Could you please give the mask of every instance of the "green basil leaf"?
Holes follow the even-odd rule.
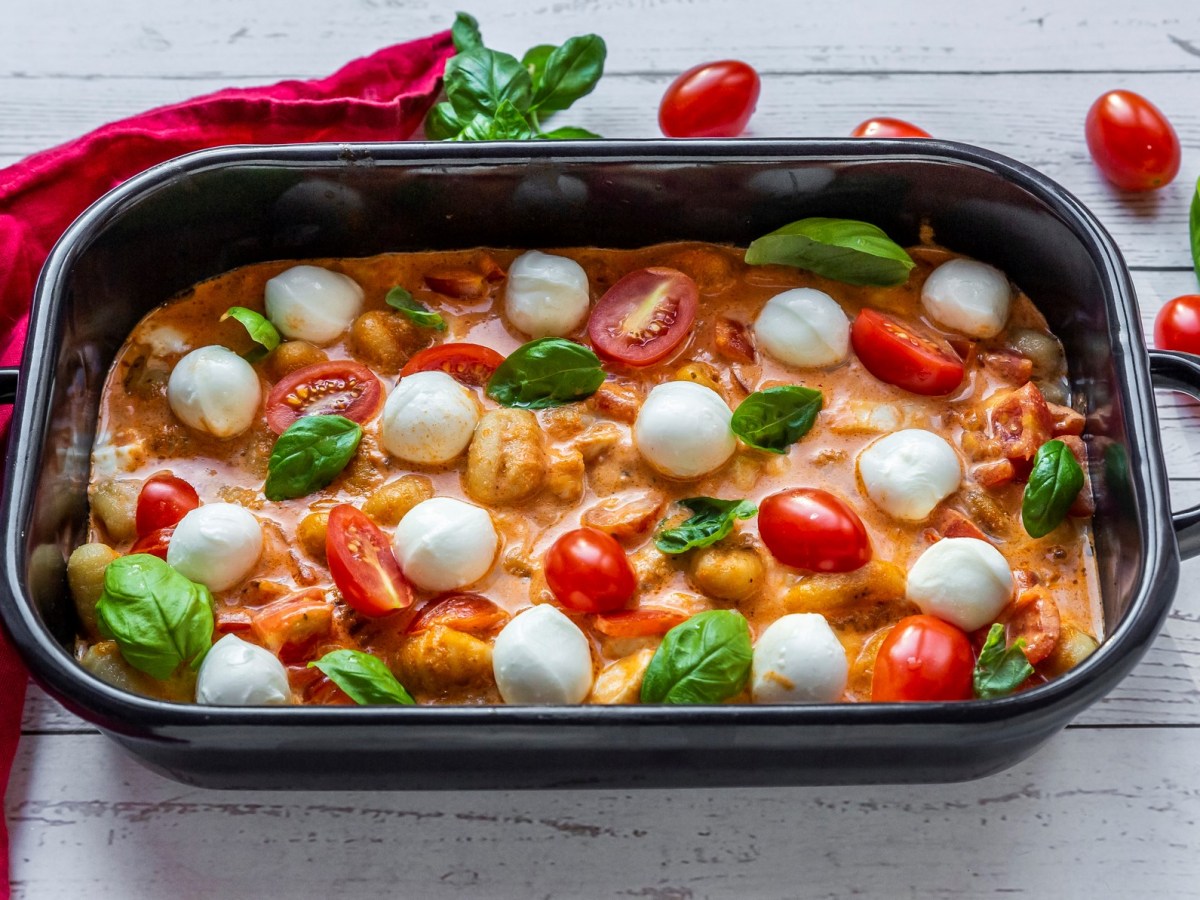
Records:
[[[739,613],[728,610],[711,610],[696,615],[668,631],[646,670],[641,687],[642,703],[695,704],[719,703],[737,695],[745,688],[750,676],[752,657],[751,635],[746,621]]]
[[[567,126],[543,133],[537,136],[544,139],[559,140],[595,140],[602,139],[602,136],[583,128]]]
[[[477,114],[467,126],[456,136],[457,141],[518,140],[529,139],[535,136],[534,128],[524,114],[509,100],[504,100],[494,115]]]
[[[604,381],[605,376],[598,357],[588,348],[563,338],[545,337],[526,343],[509,355],[493,374],[487,385],[486,394],[504,406],[534,409],[541,409],[585,399],[593,394]]]
[[[530,72],[533,87],[535,92],[541,84],[547,60],[556,49],[556,45],[544,44],[535,46],[526,52],[521,61],[522,65]]]
[[[431,108],[425,120],[424,127],[426,137],[433,140],[446,140],[454,138],[462,131],[465,126],[459,119],[452,106],[447,102],[440,102]]]
[[[481,47],[483,43],[477,20],[472,15],[459,11],[451,29],[452,38],[456,51],[460,53]]]
[[[589,34],[570,38],[547,57],[540,84],[533,96],[532,109],[544,114],[566,109],[577,100],[591,92],[602,75],[606,53],[606,43],[597,35]]]
[[[676,527],[661,531],[655,538],[655,545],[661,552],[672,555],[680,554],[692,549],[710,546],[730,534],[736,519],[749,519],[758,513],[757,507],[748,500],[725,500],[709,497],[693,497],[678,501],[695,514]]]
[[[791,385],[768,388],[751,394],[740,403],[731,418],[731,430],[747,444],[757,449],[782,454],[812,428],[822,407],[823,397],[819,390]]]
[[[1022,520],[1026,531],[1031,537],[1038,538],[1048,534],[1062,522],[1085,482],[1084,473],[1074,455],[1062,440],[1051,440],[1041,446],[1034,457],[1033,467],[1024,491],[1022,503]]]
[[[445,331],[447,326],[442,316],[432,311],[415,299],[409,291],[401,286],[395,286],[388,293],[385,298],[387,305],[397,310],[420,327],[432,328],[438,331]]]
[[[1189,228],[1192,257],[1196,275],[1200,280],[1200,179],[1198,179],[1191,203]]]
[[[506,99],[519,111],[528,109],[532,95],[532,81],[529,73],[516,58],[508,54],[480,47],[450,58],[445,67],[444,84],[447,97],[459,119],[471,124],[477,116],[494,117]]]
[[[746,263],[752,265],[775,264],[791,265],[845,283],[859,285],[893,286],[904,283],[915,264],[905,251],[876,226],[856,220],[824,218],[807,218],[786,225],[752,242],[744,255]]]
[[[415,705],[415,701],[383,662],[371,654],[349,649],[331,651],[318,660],[309,662],[308,667],[318,669],[323,673],[359,705]]]
[[[251,338],[260,346],[244,356],[248,362],[256,362],[278,347],[281,341],[281,336],[273,324],[263,315],[253,310],[238,306],[229,308],[221,317],[219,322],[232,318],[242,324]]]
[[[354,421],[338,415],[311,415],[298,418],[277,440],[268,463],[268,475],[263,490],[267,500],[278,501],[300,497],[327,486],[344,468],[355,453],[362,435],[362,428]]]
[[[104,572],[104,589],[96,606],[97,622],[102,634],[115,640],[122,655],[130,665],[158,680],[166,680],[185,662],[195,669],[212,644],[214,625],[213,600],[207,587],[191,581],[156,556],[145,554],[133,554],[113,560]]]
[[[1004,626],[998,623],[991,626],[985,644],[981,650],[974,669],[973,682],[975,696],[981,699],[988,699],[1010,694],[1026,680],[1034,671],[1024,652],[1025,640],[1019,637],[1011,647],[1006,647]]]

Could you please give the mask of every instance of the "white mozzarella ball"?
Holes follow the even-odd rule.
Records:
[[[673,381],[656,386],[649,394],[640,409],[634,425],[634,437],[638,450],[651,466],[668,476],[681,479],[698,478],[716,469],[726,462],[736,449],[736,439],[730,428],[732,413],[725,401],[713,390],[693,382]]]
[[[505,295],[505,311],[509,319],[518,329],[535,338],[550,336],[564,337],[578,330],[587,317],[590,301],[588,279],[582,267],[575,260],[530,250],[518,257],[508,269]]]
[[[227,706],[285,705],[291,703],[291,692],[286,669],[276,657],[265,649],[228,634],[213,645],[205,656],[198,673],[196,688],[196,702],[201,704]]]
[[[580,629],[564,614],[553,605],[543,604],[531,608],[514,617],[495,638],[493,649],[493,669],[499,692],[506,703],[515,705],[578,704],[590,693],[593,682],[593,667],[589,643]]]
[[[205,504],[188,512],[175,527],[167,551],[167,563],[192,581],[206,585],[210,590],[219,591],[232,587],[250,574],[259,560],[263,545],[262,529],[256,518],[242,507],[236,504],[218,502]]]
[[[867,494],[874,503],[895,518],[910,521],[922,521],[944,499],[958,489],[961,481],[961,466],[955,450],[940,436],[922,429],[905,429],[881,438],[863,450],[858,459],[858,471]]]
[[[257,374],[248,362],[223,346],[213,345],[199,348],[187,354],[176,364],[168,380],[167,393],[168,402],[174,415],[187,426],[224,438],[240,434],[255,422],[261,399],[261,385]]]
[[[819,367],[832,366],[845,360],[849,351],[850,321],[838,303],[826,293],[812,288],[799,288],[784,292],[768,300],[754,322],[756,342],[772,356],[789,365],[800,367]]]
[[[489,513],[480,507],[452,498],[435,497],[416,504],[401,520],[395,531],[393,545],[397,559],[406,577],[420,589],[434,591],[447,591],[464,587],[481,579],[491,569],[498,547],[498,536]]]
[[[417,372],[401,378],[386,400],[382,417],[382,442],[385,449],[396,458],[419,464],[443,464],[459,456],[468,446],[480,417],[479,404],[469,390],[444,371]]]
[[[312,265],[300,265],[288,269],[268,281],[265,287],[265,305],[267,317],[285,337],[320,344],[331,343],[347,330],[354,319],[362,311],[364,292],[360,285],[346,275]]]
[[[967,632],[992,624],[1013,593],[1013,580],[1011,570],[1003,555],[988,542],[973,538],[945,538],[930,546],[909,570],[907,581],[907,598],[920,607],[923,613],[934,616],[957,626]]]
[[[752,696],[755,703],[774,704],[824,703],[838,701],[845,691],[848,675],[848,662],[844,648],[823,616],[816,613],[787,614],[771,624],[762,634],[754,646],[752,668]]]
[[[995,267],[974,260],[954,259],[940,265],[928,278],[924,284],[921,297],[924,308],[937,323],[976,338],[993,337],[1003,329],[1009,317],[1012,293],[1007,277]]]

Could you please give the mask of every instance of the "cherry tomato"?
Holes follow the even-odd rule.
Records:
[[[148,533],[139,537],[129,550],[129,554],[144,553],[159,557],[165,561],[167,556],[167,552],[175,527],[171,525]]]
[[[153,476],[144,483],[137,501],[135,518],[136,530],[139,537],[160,529],[176,525],[186,514],[200,505],[196,490],[186,481],[167,473],[161,473]]]
[[[294,422],[303,416],[336,414],[363,424],[380,410],[383,399],[383,391],[378,379],[364,366],[348,360],[332,360],[302,368],[285,377],[274,386],[267,399],[266,417],[269,428],[280,435]]]
[[[674,80],[667,90],[660,105],[659,122],[663,134],[669,137],[736,137],[742,133],[755,109],[761,86],[759,76],[753,67],[737,60],[725,60],[700,65],[688,70]]]
[[[330,575],[346,602],[357,611],[368,616],[379,616],[411,607],[413,600],[412,590],[402,572],[385,535],[365,514],[350,504],[340,504],[329,512],[326,548]]]
[[[421,607],[408,627],[409,634],[426,630],[434,626],[444,626],[460,632],[475,634],[491,632],[509,620],[509,614],[495,603],[479,594],[470,592],[460,592],[447,594],[433,599]]]
[[[1124,190],[1142,191],[1160,188],[1172,181],[1179,171],[1181,159],[1180,143],[1176,132],[1161,111],[1147,99],[1131,91],[1118,90],[1106,93],[1096,100],[1088,112],[1085,125],[1086,140],[1092,158],[1108,180]]]
[[[872,550],[866,530],[860,518],[851,507],[838,497],[826,491],[813,488],[794,488],[768,496],[759,505],[758,525],[761,538],[773,556],[786,566],[830,573],[854,571],[872,559]]]
[[[636,591],[636,578],[624,550],[612,536],[593,528],[585,527],[565,533],[546,552],[544,567],[547,584],[560,603],[567,608],[584,612],[610,612],[623,608]]]
[[[401,371],[401,377],[424,371],[442,371],[450,375],[464,385],[485,386],[497,367],[504,361],[504,357],[491,348],[471,343],[449,343],[423,349],[412,356]]]
[[[599,354],[631,366],[647,366],[665,359],[687,339],[694,323],[699,295],[696,283],[681,271],[665,267],[651,267],[629,273],[612,285],[594,306],[588,325],[589,338]]]
[[[936,701],[971,699],[973,695],[974,656],[969,637],[960,629],[933,616],[917,615],[901,619],[892,629],[879,648],[874,667],[872,686],[872,700],[878,702]]]
[[[866,120],[855,127],[849,136],[859,138],[931,138],[930,134],[917,126],[900,119],[885,117],[879,117]]]
[[[593,625],[596,631],[608,637],[617,638],[630,638],[662,635],[677,625],[687,620],[688,616],[676,610],[648,607],[642,607],[637,609],[598,614],[593,618]]]
[[[1183,295],[1168,302],[1156,316],[1154,334],[1156,346],[1161,349],[1200,354],[1200,295]]]
[[[963,363],[950,348],[910,327],[872,309],[863,309],[856,318],[851,328],[851,338],[854,349],[860,360],[870,373],[882,381],[921,395],[942,395],[950,393],[958,387],[964,375]]]

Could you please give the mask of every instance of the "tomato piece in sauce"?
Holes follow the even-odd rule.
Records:
[[[931,138],[930,134],[919,127],[903,120],[889,117],[877,117],[862,122],[851,131],[850,137],[861,138]]]
[[[155,531],[176,525],[186,514],[200,505],[198,494],[193,486],[186,481],[168,473],[159,473],[146,480],[138,496],[135,517],[136,531],[139,537],[145,536]]]
[[[156,556],[165,561],[167,557],[167,551],[176,526],[172,525],[152,531],[138,538],[129,551],[129,555],[142,553]]]
[[[917,615],[904,618],[897,622],[880,646],[874,666],[871,700],[878,702],[944,701],[970,699],[973,695],[974,652],[968,635],[955,626],[929,615]]]
[[[690,616],[677,610],[649,607],[641,607],[636,609],[594,615],[592,625],[597,632],[611,638],[628,638],[658,636],[687,620]]]
[[[495,603],[482,595],[471,592],[457,592],[435,598],[421,607],[408,627],[408,633],[412,634],[423,631],[435,626],[441,626],[465,633],[478,635],[496,630],[510,618],[509,614]]]
[[[411,357],[401,371],[401,377],[424,371],[441,371],[450,375],[461,383],[473,386],[485,386],[504,359],[502,355],[488,347],[473,343],[459,342],[443,344],[421,350]]]
[[[632,598],[636,589],[636,578],[625,551],[615,538],[594,528],[584,527],[566,533],[556,540],[546,553],[544,567],[547,584],[560,603],[570,609],[583,612],[610,612],[623,608]]]
[[[326,550],[330,574],[335,584],[348,604],[363,615],[380,616],[411,607],[413,602],[412,590],[394,555],[387,537],[365,514],[350,504],[341,504],[330,510],[326,540]]]
[[[762,83],[756,70],[747,63],[735,60],[723,60],[696,66],[677,77],[668,88],[660,104],[659,124],[664,136],[680,138],[711,137],[736,137],[742,133],[755,109]]]
[[[859,569],[872,559],[872,550],[864,524],[852,508],[838,497],[824,490],[813,488],[794,488],[768,496],[760,503],[758,521],[760,535],[768,550],[783,564],[797,568],[828,573],[842,573]]]
[[[650,267],[629,273],[616,282],[598,301],[591,314],[588,325],[588,335],[596,351],[603,356],[634,367],[649,366],[666,358],[689,337],[696,315],[699,293],[696,283],[684,273],[668,267]]]
[[[917,394],[932,396],[952,393],[962,381],[964,373],[963,363],[948,346],[944,346],[913,328],[875,310],[863,309],[855,319],[851,329],[851,339],[856,354],[870,373],[880,380]]]
[[[300,417],[311,415],[339,415],[360,423],[368,421],[379,411],[383,400],[382,386],[372,372],[364,366],[348,360],[331,360],[299,369],[285,377],[274,386],[267,399],[266,416],[268,425],[276,434],[281,434]]]

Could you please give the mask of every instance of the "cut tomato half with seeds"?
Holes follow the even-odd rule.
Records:
[[[636,367],[652,365],[666,358],[682,344],[690,334],[695,320],[699,294],[697,284],[683,272],[668,267],[651,267],[630,273],[619,280],[597,302],[588,324],[589,337],[596,351],[605,357]]]
[[[313,415],[338,415],[360,423],[366,422],[378,412],[382,404],[383,392],[379,381],[367,367],[348,360],[333,360],[302,368],[289,375],[275,385],[267,398],[266,417],[269,426],[276,434],[281,434],[300,417]]]
[[[350,504],[341,504],[330,510],[326,541],[326,553],[331,577],[347,603],[365,616],[379,616],[413,607],[412,590],[394,555],[386,535],[362,512]]]
[[[868,371],[878,379],[917,394],[933,396],[952,393],[962,381],[964,373],[963,363],[948,345],[943,345],[913,328],[874,310],[863,309],[852,324],[851,339],[855,352]]]

